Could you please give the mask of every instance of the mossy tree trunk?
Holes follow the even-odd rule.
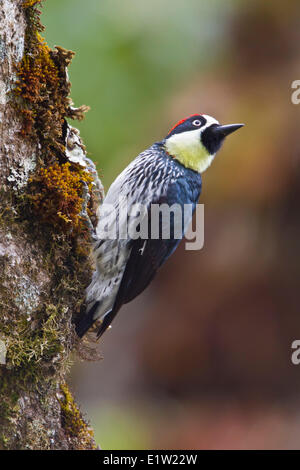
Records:
[[[85,289],[90,280],[92,268],[89,261],[90,235],[84,220],[87,211],[95,223],[95,208],[102,196],[100,183],[93,165],[86,157],[78,132],[67,124],[66,117],[82,119],[85,107],[74,108],[69,98],[69,84],[66,70],[72,56],[71,52],[58,47],[54,52],[48,47],[40,34],[43,28],[40,23],[40,0],[0,0],[0,127],[1,131],[0,152],[0,449],[95,449],[92,431],[84,421],[65,383],[70,361],[70,353],[78,346],[73,323],[83,307]]]

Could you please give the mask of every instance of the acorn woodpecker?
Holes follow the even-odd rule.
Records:
[[[96,230],[96,240],[93,250],[96,267],[91,283],[87,289],[86,304],[86,313],[80,320],[76,327],[77,335],[82,337],[97,319],[101,321],[97,336],[100,337],[109,326],[123,304],[128,303],[141,293],[150,283],[158,270],[175,250],[179,244],[191,219],[200,195],[202,182],[201,174],[209,167],[227,135],[241,128],[243,124],[220,125],[218,121],[212,117],[204,114],[194,114],[180,121],[170,130],[166,137],[138,155],[116,179],[110,187],[102,205],[99,209],[99,220]],[[161,204],[176,205],[183,208],[186,204],[192,208],[179,236],[174,237],[174,218],[170,218],[170,237],[163,237],[160,230],[158,237],[151,237],[148,232],[148,237],[136,236],[129,233],[134,226],[138,234],[142,223],[146,221],[146,227],[150,229],[152,218],[152,206]],[[137,214],[130,211],[136,204],[145,209]],[[164,221],[160,213],[159,228],[163,225]],[[112,228],[118,221],[118,228],[112,232]]]

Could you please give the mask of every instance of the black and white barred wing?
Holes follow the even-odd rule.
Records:
[[[97,228],[97,240],[94,250],[96,269],[91,283],[87,290],[87,314],[80,324],[77,330],[80,337],[98,317],[103,320],[99,332],[99,336],[103,333],[118,311],[122,304],[129,302],[145,289],[155,275],[158,269],[177,247],[183,234],[177,239],[151,239],[151,205],[156,204],[172,204],[178,202],[178,195],[182,196],[181,203],[189,202],[195,204],[199,196],[199,184],[191,200],[187,197],[191,192],[191,188],[187,186],[186,179],[181,168],[170,159],[154,144],[149,150],[142,153],[122,172],[112,185],[109,190],[103,204],[100,208],[99,221]],[[141,225],[149,229],[145,240],[141,233]]]
[[[91,283],[87,289],[86,303],[87,307],[87,313],[77,327],[77,332],[79,336],[83,335],[96,319],[104,317],[113,307],[132,246],[132,241],[128,235],[134,231],[136,218],[136,214],[130,215],[132,207],[137,203],[145,207],[149,206],[151,199],[151,187],[146,183],[147,177],[147,172],[144,167],[149,165],[152,154],[149,149],[138,156],[117,178],[111,186],[102,204],[98,210],[99,222],[96,229],[97,241],[94,247],[93,255],[96,267]],[[140,188],[143,179],[145,184]]]

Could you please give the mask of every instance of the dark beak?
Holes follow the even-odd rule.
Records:
[[[244,124],[230,124],[228,125],[219,125],[214,128],[214,131],[215,135],[219,135],[221,137],[219,138],[224,138],[230,134],[234,132],[244,126]]]
[[[210,127],[206,128],[202,134],[201,133],[201,138],[202,142],[207,149],[211,155],[215,154],[220,148],[226,136],[234,132],[240,128],[244,126],[244,124],[234,124],[226,125],[212,124]]]

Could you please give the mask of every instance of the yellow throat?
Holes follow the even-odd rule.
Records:
[[[213,160],[215,155],[211,155],[201,141],[200,137],[202,130],[196,129],[197,130],[188,131],[173,135],[166,140],[165,147],[170,156],[175,158],[184,166],[197,172],[202,173],[209,167]]]

